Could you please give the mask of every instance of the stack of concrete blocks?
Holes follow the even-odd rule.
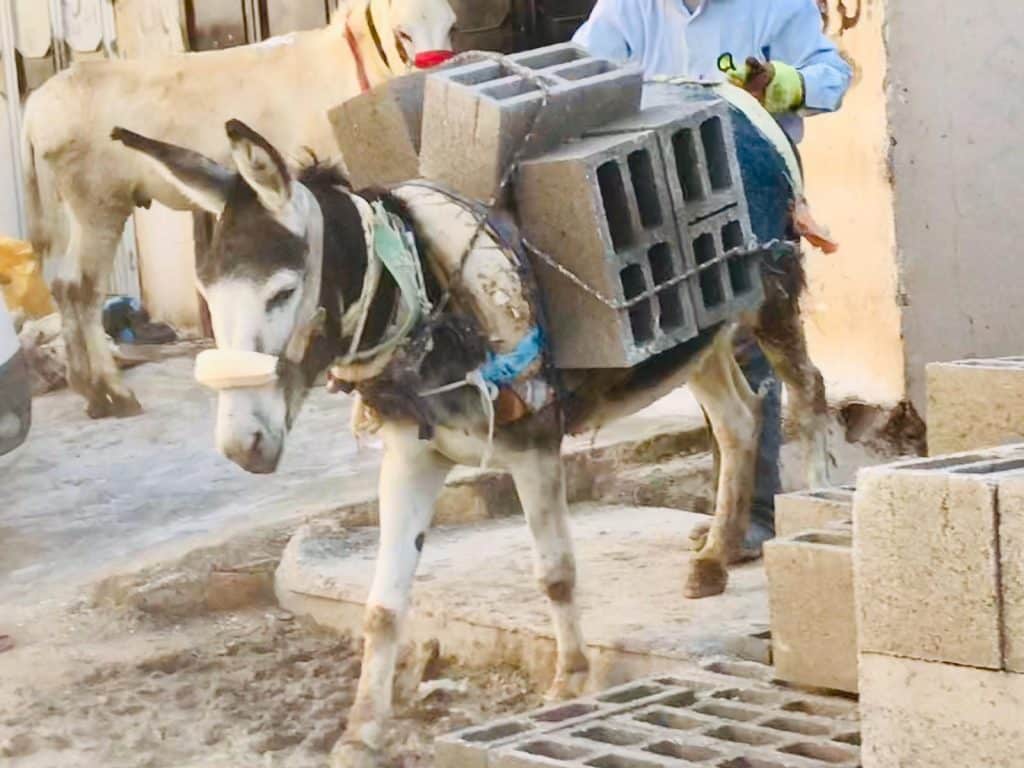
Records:
[[[857,642],[853,584],[852,545],[852,486],[779,495],[776,500],[776,539],[766,543],[764,553],[771,609],[772,656],[776,678],[805,687],[829,689],[855,693],[857,689]]]
[[[761,682],[692,668],[681,674],[642,680],[586,698],[480,726],[476,726],[436,740],[435,761],[437,768],[646,768],[820,768],[831,765],[852,768],[858,765],[859,728],[855,702],[788,691]]]
[[[968,360],[949,363],[935,363],[927,366],[927,418],[929,455],[936,456],[1007,444],[1024,442],[1024,357],[1009,357],[996,359]]]
[[[730,113],[726,104],[695,88],[690,98],[670,107],[657,107],[588,131],[584,139],[523,163],[515,186],[521,228],[531,244],[546,252],[612,303],[602,302],[541,259],[534,260],[537,277],[547,301],[556,365],[568,369],[630,367],[697,336],[699,332],[760,304],[764,296],[757,257],[739,254],[751,240],[750,220],[734,146]]]
[[[761,303],[763,296],[758,257],[743,253],[752,236],[728,106],[699,86],[682,93],[677,104],[640,111],[643,87],[641,69],[590,57],[584,50],[569,43],[516,54],[505,62],[482,60],[393,80],[336,108],[330,117],[355,187],[392,184],[422,176],[470,199],[514,205],[525,237],[582,280],[588,290],[540,257],[533,261],[548,310],[550,340],[557,366],[568,369],[631,367]],[[515,159],[525,160],[514,182],[514,200],[504,195],[500,183]]]
[[[996,766],[1003,768],[1024,768],[1024,445],[866,469],[860,473],[855,504],[855,576],[858,629],[861,712],[864,723],[864,768]]]

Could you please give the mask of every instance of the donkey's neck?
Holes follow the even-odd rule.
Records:
[[[311,343],[303,362],[303,372],[310,383],[336,360],[349,352],[352,341],[351,334],[344,334],[342,320],[347,310],[360,302],[370,254],[362,218],[351,193],[340,174],[328,168],[314,168],[304,173],[301,180],[312,191],[320,206],[324,221],[323,262],[321,274],[320,303],[326,314],[324,332]],[[394,280],[386,271],[367,309],[365,326],[359,344],[361,351],[381,344],[400,297]]]
[[[410,68],[399,53],[394,31],[386,13],[381,13],[372,0],[352,0],[346,8],[337,11],[331,23],[354,41],[371,87],[376,85],[392,77],[407,73]]]

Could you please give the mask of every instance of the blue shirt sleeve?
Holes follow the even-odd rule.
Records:
[[[627,61],[643,55],[643,39],[637,39],[637,19],[631,17],[637,15],[636,0],[598,0],[590,16],[573,37],[573,42],[585,48],[591,55],[615,61]]]
[[[771,48],[771,57],[795,67],[803,77],[805,85],[805,107],[809,112],[832,111],[838,110],[852,79],[852,69],[840,54],[836,46],[823,31],[820,12],[814,0],[795,0],[793,12],[780,19]]]

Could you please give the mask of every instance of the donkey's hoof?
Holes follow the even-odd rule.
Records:
[[[93,419],[118,418],[128,418],[140,415],[143,411],[142,407],[133,393],[119,394],[107,391],[103,391],[90,396],[86,410],[87,415]]]
[[[546,693],[544,699],[549,702],[558,702],[577,698],[583,695],[589,676],[589,671],[571,673],[558,675]]]
[[[377,753],[362,744],[347,742],[339,742],[331,752],[330,761],[330,768],[376,768],[380,763]]]
[[[728,580],[728,573],[724,566],[717,560],[695,558],[691,561],[689,572],[684,590],[685,597],[692,599],[699,599],[722,594],[725,590]]]

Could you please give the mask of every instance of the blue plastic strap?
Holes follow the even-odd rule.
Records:
[[[530,331],[512,352],[500,356],[489,352],[487,362],[480,368],[480,374],[485,382],[499,386],[511,383],[517,380],[527,368],[531,365],[541,356],[545,341],[543,332],[539,326]]]

